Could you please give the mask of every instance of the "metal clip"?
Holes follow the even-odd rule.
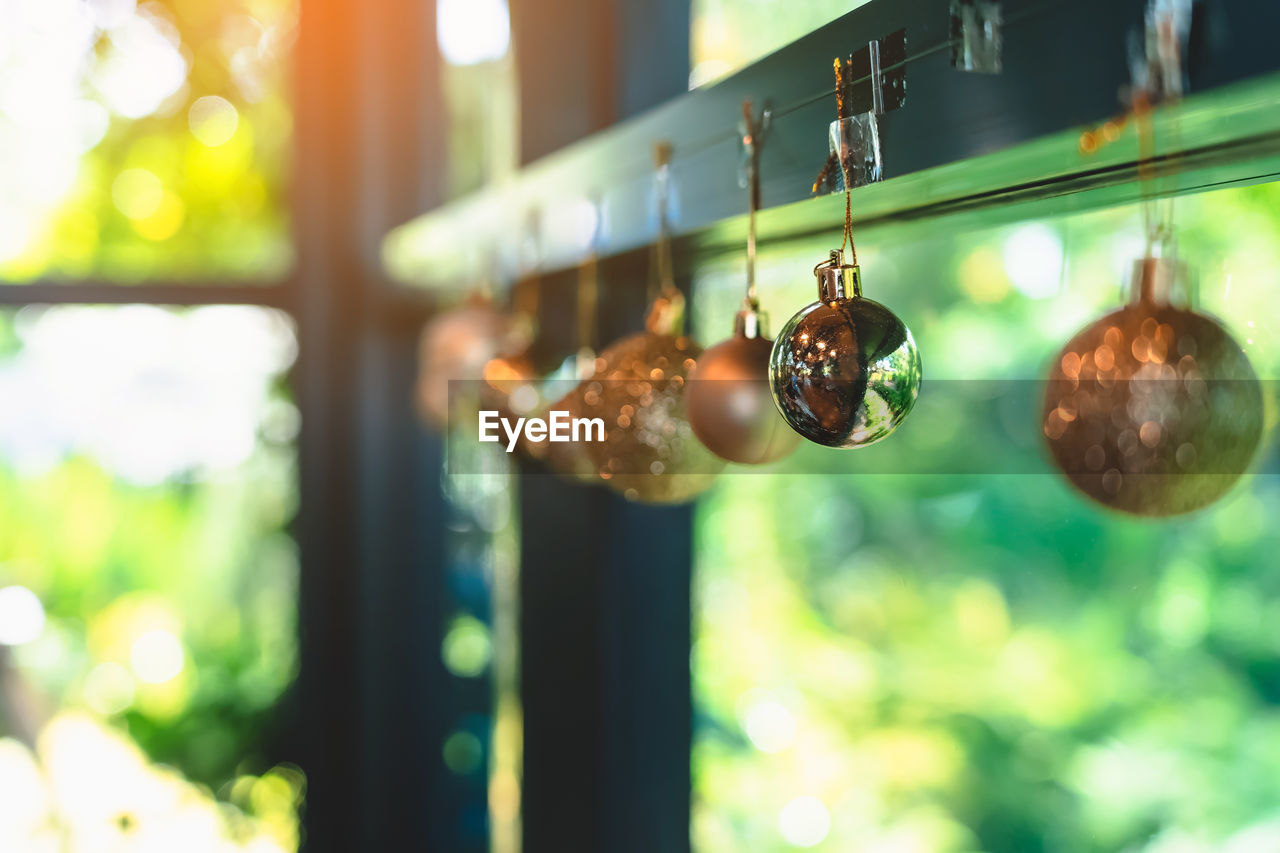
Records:
[[[1000,3],[993,0],[951,0],[951,24],[952,66],[963,71],[981,73],[999,73],[1002,69],[1002,12]]]
[[[760,153],[771,126],[772,116],[770,105],[766,103],[757,118],[750,118],[745,113],[739,121],[738,126],[739,135],[738,139],[739,157],[738,183],[741,188],[748,189],[752,187],[753,171],[758,171]]]
[[[1186,88],[1186,71],[1184,59],[1191,31],[1193,14],[1193,0],[1151,0],[1146,10],[1144,31],[1140,34],[1133,32],[1130,39],[1130,60],[1132,89],[1126,102],[1141,92],[1151,105],[1179,98]]]
[[[848,59],[847,98],[850,113],[869,112],[880,115],[903,106],[906,95],[906,29],[901,29],[869,43],[866,48],[853,53]]]
[[[883,167],[876,114],[872,112],[865,112],[832,122],[829,128],[829,148],[831,155],[837,158],[839,167],[834,176],[834,191],[863,186],[883,179]]]

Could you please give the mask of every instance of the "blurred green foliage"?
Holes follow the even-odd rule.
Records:
[[[1051,471],[1040,445],[1034,395],[998,410],[953,410],[930,400],[930,379],[1036,379],[1075,328],[1125,301],[1130,264],[1143,251],[1139,211],[1126,208],[997,228],[955,231],[942,221],[858,233],[866,294],[893,307],[916,333],[926,376],[920,407],[895,436],[872,448],[850,452],[808,447],[767,474],[732,468],[699,507],[694,665],[696,700],[694,840],[699,853],[798,849],[957,853],[1261,851],[1280,848],[1280,635],[1275,629],[1280,591],[1280,483],[1273,473],[1247,476],[1222,503],[1190,517],[1152,522],[1113,514],[1087,502]],[[1271,303],[1280,275],[1280,187],[1271,184],[1179,199],[1176,209],[1180,254],[1198,274],[1195,302],[1224,321],[1265,381],[1280,375],[1280,319]],[[810,269],[828,247],[816,244],[766,251],[759,278],[765,306],[780,321],[815,296]],[[743,284],[738,258],[704,270],[696,289],[697,320],[705,344],[725,334]],[[1027,474],[892,475],[929,453],[944,473],[993,437]],[[1268,420],[1259,466],[1276,453],[1275,382],[1267,382]]]
[[[0,313],[0,387],[23,404],[0,413],[0,586],[30,589],[43,605],[46,622],[34,638],[0,652],[0,734],[34,744],[43,728],[66,708],[86,712],[123,728],[149,759],[169,765],[226,799],[238,777],[269,771],[278,743],[276,707],[293,681],[296,665],[297,550],[287,531],[296,507],[295,411],[284,389],[282,374],[292,359],[293,335],[286,319],[268,309],[223,307],[171,310],[127,306],[116,308],[63,307]],[[201,335],[236,337],[239,353],[230,358],[201,344]],[[119,382],[100,397],[96,369]],[[155,418],[174,442],[157,441]],[[103,338],[121,340],[114,349],[101,348]]]
[[[0,174],[5,202],[0,205],[0,280],[103,277],[123,282],[150,278],[218,280],[275,278],[286,273],[292,259],[285,194],[292,132],[288,85],[289,53],[296,27],[296,0],[154,0],[139,2],[83,3],[76,0],[20,0],[8,10],[6,38],[0,40],[0,147],[5,165]]]

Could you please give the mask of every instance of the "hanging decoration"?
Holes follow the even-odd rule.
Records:
[[[473,411],[478,407],[477,383],[485,374],[486,365],[501,354],[521,352],[527,347],[531,337],[531,328],[500,311],[487,295],[487,288],[483,288],[460,305],[436,315],[424,327],[419,339],[419,367],[415,393],[417,407],[422,418],[436,430],[447,431],[452,411],[457,407]]]
[[[768,109],[755,117],[749,100],[744,102],[741,134],[744,156],[744,177],[748,189],[747,290],[743,305],[736,315],[732,337],[706,350],[697,360],[686,394],[690,425],[698,439],[715,454],[734,463],[757,464],[771,463],[794,451],[799,438],[779,416],[768,382],[769,360],[774,342],[767,336],[767,316],[760,310],[756,284],[756,215],[760,205],[759,159],[770,116]]]
[[[568,410],[573,417],[602,418],[605,425],[605,441],[581,443],[595,466],[596,475],[610,488],[632,500],[648,503],[676,503],[687,501],[709,488],[724,463],[699,444],[689,424],[684,397],[686,383],[702,350],[683,332],[685,300],[674,284],[668,205],[671,147],[663,143],[656,150],[659,232],[653,251],[654,297],[644,331],[623,338],[606,348],[594,362],[594,372],[556,407]]]
[[[1260,384],[1242,348],[1217,321],[1198,312],[1169,304],[1169,293],[1183,271],[1170,260],[1149,256],[1135,263],[1132,303],[1085,327],[1068,342],[1053,361],[1043,409],[1043,429],[1054,463],[1081,492],[1104,506],[1137,515],[1164,516],[1195,511],[1221,498],[1247,468],[1262,438],[1263,410]]]
[[[880,303],[864,298],[852,231],[851,175],[844,179],[846,208],[842,245],[813,270],[818,280],[818,301],[808,305],[787,322],[774,343],[770,360],[770,379],[773,397],[784,418],[796,432],[815,443],[844,449],[865,446],[885,438],[896,429],[914,407],[921,379],[921,359],[909,329],[894,313]],[[838,122],[846,118],[843,65],[838,58],[835,63]],[[841,148],[838,160],[844,165],[850,158]],[[850,250],[851,263],[845,264],[844,247]]]
[[[1135,125],[1139,150],[1137,172],[1143,192],[1142,214],[1147,250],[1134,266],[1129,304],[1080,330],[1057,355],[1052,364],[1042,412],[1042,429],[1054,464],[1081,493],[1111,509],[1142,516],[1161,517],[1196,511],[1220,499],[1247,469],[1260,444],[1264,418],[1260,384],[1245,352],[1218,321],[1193,309],[1186,268],[1177,261],[1173,227],[1174,197],[1161,198],[1156,184],[1153,104],[1176,100],[1182,94],[1191,3],[1151,4],[1146,15],[1146,37],[1131,48],[1132,87],[1127,93],[1127,114],[1081,136],[1079,150],[1085,156],[1118,137],[1130,119]],[[1182,289],[1187,306],[1174,306],[1172,296]]]

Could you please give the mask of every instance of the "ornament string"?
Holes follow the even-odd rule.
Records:
[[[842,254],[847,245],[850,249],[852,265],[857,265],[857,254],[853,236],[851,194],[851,184],[844,156],[841,151],[833,151],[829,156],[823,168],[813,183],[812,192],[817,194],[834,171],[839,168],[844,188],[846,202],[842,243],[840,249]],[[838,123],[850,118],[845,75],[848,61],[837,57],[833,62]]]
[[[671,144],[664,141],[655,145],[654,154],[656,173],[656,196],[658,220],[658,238],[654,246],[654,263],[652,267],[656,275],[656,281],[651,281],[650,297],[661,296],[669,297],[678,293],[675,283],[672,255],[669,212]]]
[[[754,115],[750,99],[744,99],[742,106],[743,118],[741,129],[741,137],[744,155],[745,174],[748,191],[747,286],[744,306],[751,311],[759,311],[759,302],[756,282],[757,248],[757,214],[761,204],[760,171],[761,150],[771,115],[767,106],[757,119]]]
[[[579,268],[576,294],[577,324],[577,337],[580,355],[596,345],[598,292],[598,258],[603,229],[603,213],[602,206],[597,198],[595,205],[596,217],[591,243],[591,251]]]
[[[1157,246],[1163,246],[1173,235],[1173,225],[1174,201],[1172,197],[1161,199],[1155,185],[1157,176],[1155,167],[1156,145],[1152,106],[1146,94],[1139,92],[1133,99],[1133,114],[1136,120],[1137,138],[1139,151],[1136,170],[1141,192],[1141,208],[1146,246],[1145,254],[1150,257]]]

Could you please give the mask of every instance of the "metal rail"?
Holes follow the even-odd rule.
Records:
[[[882,73],[906,78],[901,107],[884,112],[879,121],[884,181],[854,190],[855,215],[861,225],[952,213],[1036,198],[1078,196],[1135,184],[1137,154],[1133,134],[1092,155],[1081,154],[1076,142],[1081,128],[1099,124],[1121,113],[1121,91],[1131,83],[1131,43],[1142,31],[1146,0],[1052,0],[1003,4],[1002,72],[972,73],[954,65],[953,4],[948,0],[874,0],[717,84],[685,95],[537,161],[510,181],[446,205],[390,232],[383,243],[383,260],[393,279],[411,286],[458,294],[497,272],[499,283],[576,266],[592,253],[611,256],[648,244],[656,235],[651,146],[668,139],[675,149],[670,171],[677,198],[670,217],[675,235],[708,252],[736,237],[747,203],[740,185],[737,122],[743,98],[773,105],[774,123],[762,159],[762,241],[777,240],[839,225],[835,200],[811,197],[812,180],[827,155],[827,130],[835,112],[830,62],[905,28],[905,58],[885,65]],[[1198,5],[1187,53],[1187,100],[1158,112],[1161,192],[1183,192],[1230,182],[1264,179],[1278,171],[1266,155],[1275,149],[1280,85],[1265,79],[1280,68],[1280,55],[1269,44],[1280,27],[1280,4],[1242,0],[1208,0]],[[1096,193],[1097,202],[1123,200],[1132,191]],[[1237,120],[1220,121],[1224,108]]]

